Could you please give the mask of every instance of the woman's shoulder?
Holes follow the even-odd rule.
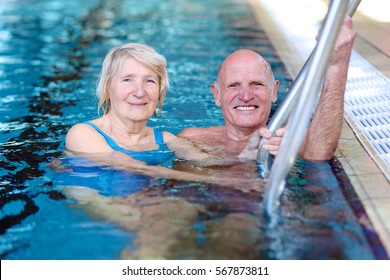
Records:
[[[77,123],[70,127],[70,128],[67,133],[67,137],[72,137],[70,136],[78,135],[78,134],[86,132],[92,128],[91,126],[86,123]]]
[[[68,131],[67,133],[67,137],[70,137],[82,135],[94,133],[96,132],[96,128],[94,126],[98,127],[90,121],[82,123],[77,123],[72,126]]]
[[[68,131],[66,135],[65,142],[65,148],[73,151],[88,152],[96,152],[93,147],[99,147],[99,152],[101,148],[101,143],[103,144],[105,142],[103,137],[99,134],[95,127],[87,123],[77,123],[72,126]],[[91,121],[90,123],[94,124]]]

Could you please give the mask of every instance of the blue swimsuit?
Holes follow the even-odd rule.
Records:
[[[173,158],[173,153],[167,146],[164,142],[163,137],[161,131],[154,130],[154,134],[156,142],[159,146],[158,150],[135,151],[127,150],[121,147],[110,137],[94,124],[90,122],[84,122],[97,130],[105,139],[107,143],[113,150],[123,152],[135,159],[143,161],[149,165],[158,165],[164,163],[164,162]]]
[[[111,167],[101,166],[85,158],[79,157],[63,157],[62,161],[66,168],[73,170],[68,172],[56,173],[54,177],[55,185],[62,186],[82,186],[92,188],[98,190],[100,194],[107,196],[125,196],[139,191],[151,185],[151,178],[145,175],[135,174],[115,169]],[[167,145],[164,143],[162,134],[159,130],[154,130],[154,134],[156,142],[159,146],[157,150],[137,151],[127,150],[121,147],[111,138],[95,125],[90,122],[85,122],[96,129],[105,139],[108,144],[113,150],[123,152],[135,159],[142,161],[150,165],[162,165],[166,167],[171,167],[174,157],[172,151],[168,149]]]

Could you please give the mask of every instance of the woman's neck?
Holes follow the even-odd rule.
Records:
[[[106,123],[111,134],[122,138],[123,137],[127,139],[130,143],[137,144],[141,142],[143,138],[147,136],[146,122],[139,123],[141,122],[125,122],[113,114],[109,112],[106,116]]]

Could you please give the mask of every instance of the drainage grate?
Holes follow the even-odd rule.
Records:
[[[357,53],[353,52],[348,75],[348,80],[345,98],[345,112],[348,120],[360,140],[374,160],[384,173],[388,180],[390,180],[390,80],[376,69]]]

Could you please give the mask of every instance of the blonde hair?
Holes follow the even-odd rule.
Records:
[[[112,49],[108,53],[103,61],[102,68],[99,79],[96,94],[98,101],[98,113],[102,108],[104,115],[108,113],[110,109],[110,103],[109,96],[107,92],[107,89],[113,77],[121,67],[125,58],[131,57],[135,59],[149,68],[157,74],[159,81],[159,95],[158,104],[156,110],[161,111],[163,102],[165,99],[167,91],[169,87],[169,77],[166,69],[167,63],[165,57],[157,52],[151,47],[146,45],[133,43],[128,43]],[[153,115],[157,115],[156,111]]]

